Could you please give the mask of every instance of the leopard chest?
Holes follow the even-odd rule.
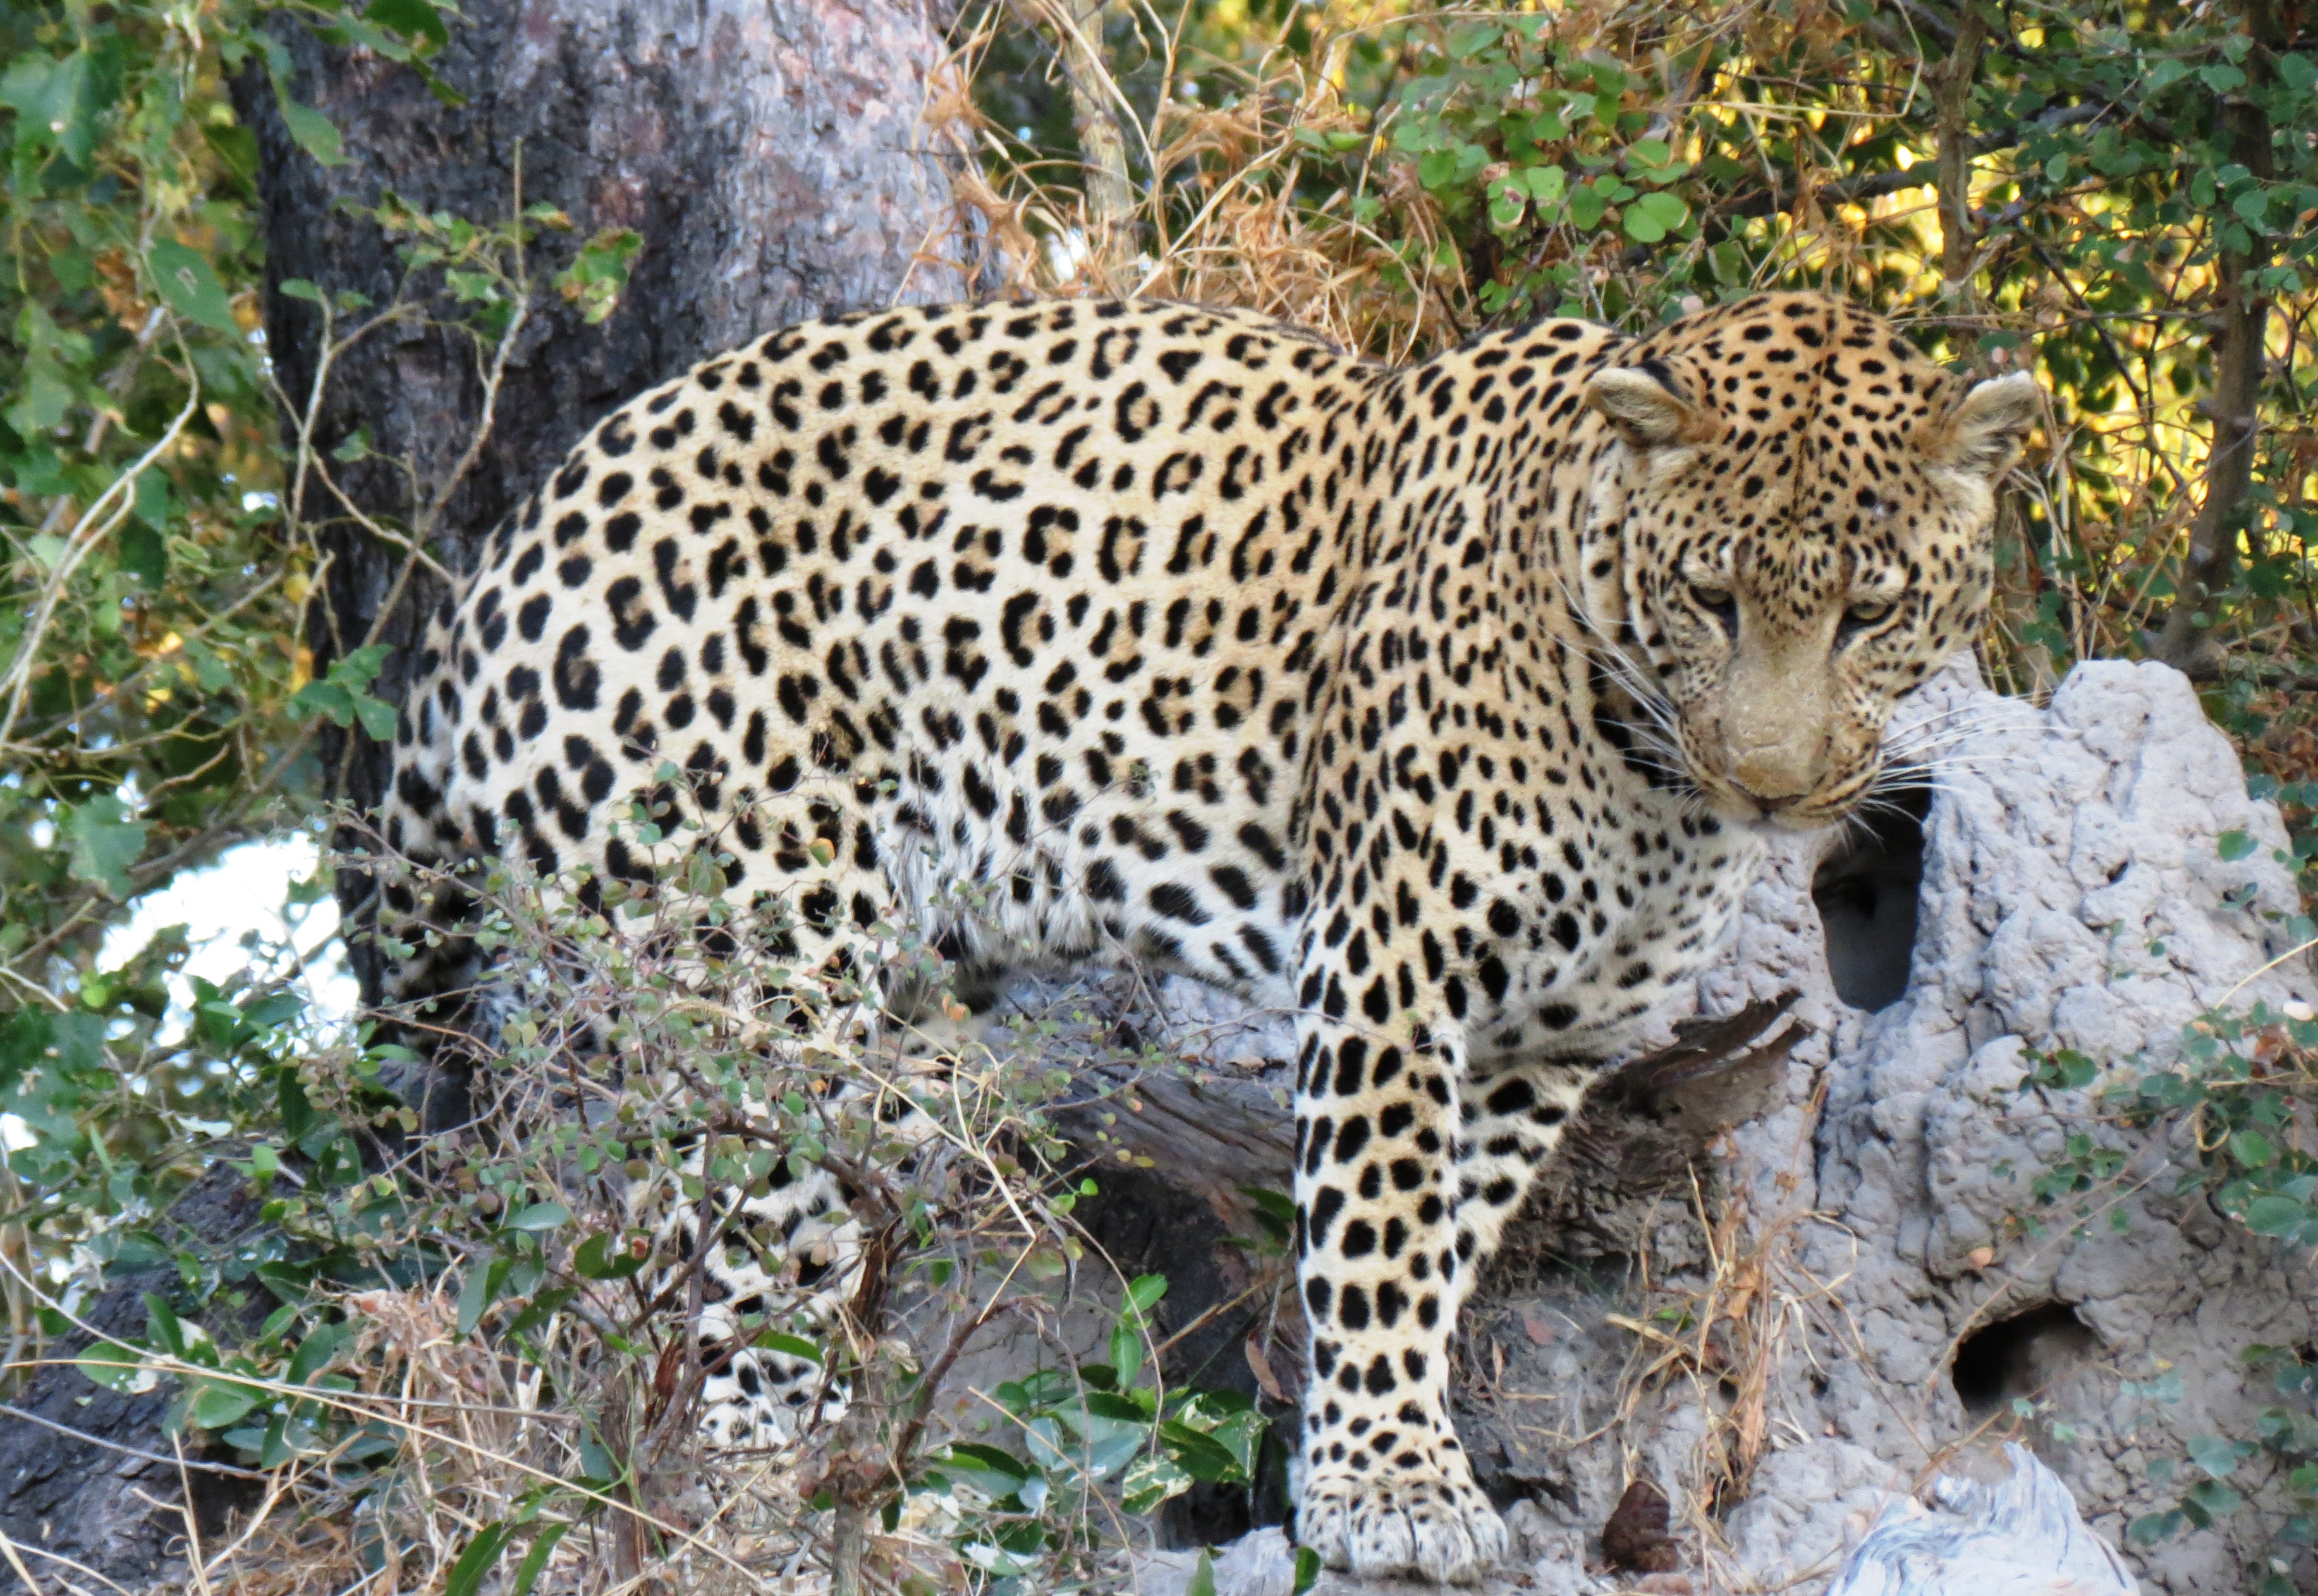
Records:
[[[1507,650],[1478,629],[1473,636],[1404,650],[1418,666],[1343,692],[1340,720],[1320,738],[1307,848],[1314,899],[1301,1000],[1380,1025],[1412,1009],[1461,1029],[1473,1058],[1558,1055],[1600,1057],[1620,1051],[1712,956],[1761,854],[1758,838],[1704,814],[1689,791],[1665,783],[1597,720],[1581,656],[1541,648],[1534,669],[1492,668]]]

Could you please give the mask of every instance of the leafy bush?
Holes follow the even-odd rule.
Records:
[[[150,1296],[145,1338],[103,1340],[79,1360],[90,1377],[123,1390],[174,1380],[173,1430],[206,1434],[250,1467],[274,1471],[310,1523],[375,1525],[376,1541],[349,1549],[365,1571],[431,1547],[436,1574],[465,1590],[518,1551],[532,1575],[562,1556],[661,1556],[706,1577],[848,1543],[909,1590],[1103,1590],[1124,1521],[1199,1482],[1252,1484],[1265,1421],[1242,1396],[1167,1389],[1149,1349],[1164,1279],[1144,1276],[1122,1289],[1104,1363],[1079,1363],[1052,1326],[1061,1287],[1091,1256],[1068,1215],[1096,1187],[1054,1127],[1056,1107],[1083,1101],[1081,1073],[1041,1056],[1057,1022],[1019,1017],[996,1048],[919,1034],[836,1047],[795,1038],[841,1034],[870,989],[941,991],[942,961],[908,928],[873,926],[876,946],[845,975],[796,969],[746,949],[778,943],[786,911],[737,917],[688,848],[648,885],[605,883],[602,913],[577,908],[582,877],[542,883],[508,864],[445,878],[382,856],[354,862],[378,881],[472,894],[478,944],[497,954],[498,1044],[478,1037],[464,1080],[427,1080],[471,1097],[453,1128],[428,1133],[411,1106],[425,1062],[391,1036],[457,1022],[430,1006],[336,1038],[302,1030],[287,993],[204,1007],[213,1045],[242,1061],[240,1090],[276,1105],[274,1134],[244,1140],[231,1166],[261,1194],[269,1231],[256,1251],[202,1260],[180,1294]],[[811,1412],[833,1400],[845,1415],[774,1450],[705,1529],[669,1505],[700,1475],[701,1260],[712,1249],[750,1250],[777,1282],[739,1325],[743,1340],[822,1370]],[[995,1434],[978,1439],[937,1410],[957,1359],[1011,1318],[1029,1328],[1036,1369],[991,1393]],[[828,1175],[851,1192],[850,1222],[782,1240],[714,1200]],[[233,1293],[267,1293],[278,1305],[250,1334],[233,1331]],[[663,820],[640,810],[625,828],[647,849]],[[700,1204],[694,1244],[679,1245],[676,1213]]]

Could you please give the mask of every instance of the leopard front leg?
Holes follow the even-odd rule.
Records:
[[[1496,1252],[1505,1225],[1518,1214],[1537,1176],[1552,1160],[1597,1068],[1588,1062],[1554,1060],[1468,1066],[1459,1103],[1460,1128],[1454,1148],[1457,1250],[1461,1267],[1451,1296],[1451,1318],[1473,1288],[1481,1263]]]
[[[1447,1399],[1449,1342],[1469,1260],[1460,1256],[1453,1154],[1462,1069],[1457,1045],[1415,1025],[1358,1027],[1307,1014],[1299,1044],[1296,1186],[1299,1279],[1310,1334],[1298,1537],[1329,1565],[1369,1577],[1410,1572],[1441,1583],[1473,1583],[1505,1555],[1505,1527],[1477,1485],[1455,1433]]]

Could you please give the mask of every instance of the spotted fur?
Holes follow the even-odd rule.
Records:
[[[399,736],[386,835],[422,858],[519,851],[549,875],[582,867],[639,885],[680,845],[726,848],[736,909],[784,901],[798,917],[784,956],[839,957],[881,920],[949,913],[948,882],[988,883],[990,907],[946,928],[959,958],[983,972],[1119,951],[1298,1011],[1297,1239],[1310,1353],[1298,1534],[1335,1566],[1469,1582],[1505,1547],[1456,1439],[1444,1389],[1458,1306],[1595,1070],[1630,1047],[1713,948],[1770,829],[1838,819],[1873,785],[1892,702],[1974,635],[1989,590],[1990,493],[2035,405],[2026,378],[1965,389],[1867,314],[1814,296],[1773,296],[1708,311],[1639,339],[1573,319],[1500,331],[1410,370],[1366,363],[1296,328],[1235,311],[1081,300],[856,314],[786,330],[712,361],[621,408],[574,451],[435,619]],[[711,1395],[724,1439],[782,1432],[807,1372],[733,1352]],[[714,839],[643,846],[607,827],[667,761],[688,778],[658,791]],[[404,967],[396,995],[419,999],[472,981],[472,953],[454,938]],[[826,1187],[760,1199],[768,1224],[832,1205]]]

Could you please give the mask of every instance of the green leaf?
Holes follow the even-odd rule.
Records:
[[[394,737],[399,715],[393,706],[368,695],[353,695],[351,702],[355,713],[364,732],[376,742],[388,742]]]
[[[444,1586],[444,1596],[475,1596],[500,1556],[511,1531],[506,1521],[495,1520],[480,1530],[453,1565]]]
[[[1559,202],[1567,193],[1567,173],[1559,166],[1541,166],[1528,168],[1520,175],[1532,198],[1541,206]]]
[[[1681,226],[1687,220],[1687,207],[1677,195],[1664,191],[1640,195],[1628,205],[1623,214],[1624,230],[1639,242],[1650,243],[1658,241]]]
[[[470,1264],[458,1302],[458,1332],[463,1336],[473,1331],[498,1296],[509,1267],[507,1260],[492,1259],[487,1263],[480,1260]]]
[[[1123,1385],[1132,1384],[1138,1376],[1144,1366],[1145,1338],[1137,1315],[1122,1314],[1111,1331],[1109,1343],[1110,1358],[1118,1382]]]
[[[2251,856],[2258,847],[2257,841],[2245,831],[2239,829],[2223,832],[2217,840],[2217,853],[2224,862],[2234,862]]]
[[[1128,1513],[1147,1513],[1162,1502],[1189,1490],[1197,1482],[1168,1456],[1146,1455],[1138,1458],[1121,1479],[1121,1502]]]
[[[1030,1474],[1027,1465],[998,1448],[976,1443],[956,1442],[928,1459],[928,1466],[942,1477],[966,1484],[998,1502],[1014,1496]]]
[[[257,996],[242,1009],[241,1017],[245,1023],[260,1031],[274,1028],[301,1015],[305,1007],[304,997],[296,991],[285,989]]]
[[[84,1141],[78,1118],[93,1096],[115,1090],[118,1085],[104,1049],[105,1016],[84,1010],[66,1014],[28,1009],[0,1022],[0,1086],[6,1089],[0,1108],[18,1116],[36,1137],[51,1150],[77,1149]]]
[[[275,85],[277,103],[285,126],[295,141],[326,168],[348,165],[340,134],[332,122],[319,111],[297,102],[278,80]]]
[[[825,1354],[822,1349],[795,1335],[782,1332],[773,1332],[757,1338],[756,1345],[808,1361],[817,1366],[825,1364]]]
[[[1137,1278],[1128,1285],[1125,1295],[1128,1305],[1138,1314],[1146,1314],[1167,1294],[1168,1283],[1164,1275],[1146,1274]]]
[[[290,700],[289,708],[293,715],[307,717],[321,714],[341,727],[352,726],[355,716],[354,695],[334,683],[326,680],[308,683]]]
[[[393,707],[368,695],[364,689],[375,678],[391,650],[387,645],[373,645],[356,650],[332,663],[324,679],[308,683],[290,702],[292,713],[324,716],[343,728],[358,723],[373,740],[385,741],[393,736],[399,717]]]
[[[238,1422],[260,1404],[265,1393],[248,1385],[203,1381],[194,1391],[187,1406],[186,1418],[195,1427],[208,1430],[220,1430]]]
[[[1202,1547],[1197,1564],[1184,1590],[1183,1596],[1216,1596],[1216,1587],[1210,1555],[1208,1548]]]
[[[373,0],[363,13],[365,20],[391,30],[415,41],[424,39],[436,47],[447,43],[449,31],[430,0]]]
[[[300,1344],[288,1367],[286,1376],[289,1384],[307,1385],[323,1372],[353,1336],[353,1326],[340,1323],[320,1329],[307,1336]]]
[[[552,1202],[542,1202],[528,1206],[508,1222],[511,1228],[530,1232],[543,1232],[552,1230],[568,1222],[571,1218],[570,1212],[561,1205]]]
[[[140,522],[123,526],[116,538],[116,560],[122,570],[134,577],[148,589],[159,590],[166,581],[168,567],[166,538],[153,525]]]
[[[2134,1545],[2147,1546],[2158,1544],[2178,1533],[2185,1516],[2178,1511],[2144,1515],[2133,1521],[2128,1531],[2128,1538]]]
[[[332,664],[328,678],[355,690],[364,688],[377,677],[392,651],[391,645],[373,644],[352,650]]]
[[[616,1457],[592,1434],[582,1438],[580,1446],[580,1460],[584,1479],[589,1482],[606,1484],[618,1481],[627,1473]]]
[[[638,1253],[618,1233],[606,1233],[586,1238],[574,1251],[573,1269],[583,1278],[593,1280],[628,1278],[641,1270],[650,1252]]]
[[[550,1524],[536,1537],[518,1569],[508,1596],[527,1596],[544,1569],[556,1546],[573,1526],[570,1522]]]
[[[2185,1505],[2192,1504],[2212,1518],[2219,1518],[2233,1511],[2243,1504],[2243,1498],[2235,1491],[2215,1478],[2200,1482],[2185,1493]]]
[[[173,239],[160,238],[152,243],[148,257],[159,293],[171,309],[188,319],[238,339],[241,333],[231,314],[229,301],[210,262],[198,252]]]
[[[68,811],[58,830],[69,847],[69,870],[72,877],[97,887],[116,900],[125,900],[133,889],[129,872],[145,850],[148,834],[147,822],[130,819],[128,807],[116,796],[102,794]]]
[[[539,1293],[515,1320],[505,1328],[504,1335],[509,1338],[520,1337],[546,1323],[577,1294],[575,1288],[562,1287]]]
[[[147,1309],[148,1336],[165,1350],[180,1358],[186,1357],[189,1343],[181,1321],[166,1299],[154,1293],[142,1293],[142,1300]]]
[[[2310,1215],[2305,1204],[2281,1195],[2269,1194],[2255,1198],[2245,1210],[2244,1224],[2257,1234],[2281,1237],[2292,1235]]]
[[[75,1359],[75,1364],[85,1376],[110,1390],[125,1393],[149,1391],[157,1382],[156,1375],[146,1367],[137,1350],[109,1342],[98,1342],[90,1346]]]
[[[1303,1596],[1316,1586],[1322,1571],[1322,1563],[1319,1555],[1311,1547],[1299,1546],[1296,1549],[1294,1577],[1291,1596]]]
[[[1160,1426],[1162,1440],[1173,1462],[1194,1480],[1213,1484],[1244,1484],[1245,1475],[1232,1450],[1213,1437],[1179,1422],[1171,1421]]]
[[[2233,1134],[2230,1141],[2231,1152],[2237,1161],[2249,1168],[2260,1169],[2269,1166],[2276,1159],[2276,1150],[2269,1139],[2257,1131],[2246,1130]]]
[[[564,299],[580,308],[584,320],[591,325],[602,322],[616,307],[620,294],[628,282],[633,261],[642,247],[642,235],[629,229],[608,229],[598,232],[583,246],[572,263],[557,274],[553,282]]]
[[[13,62],[0,78],[0,102],[19,112],[17,137],[20,147],[54,146],[75,167],[89,166],[95,141],[94,62],[90,52],[83,49],[60,61],[32,51]]]
[[[2188,1448],[2192,1461],[2211,1476],[2221,1479],[2233,1472],[2241,1459],[2231,1443],[2220,1437],[2200,1437],[2190,1441]]]
[[[156,533],[166,533],[174,512],[168,479],[157,470],[148,470],[138,476],[132,489],[132,512],[138,521]]]
[[[202,128],[202,138],[229,172],[246,183],[253,181],[258,170],[259,156],[256,137],[249,130],[239,126],[208,124]]]

